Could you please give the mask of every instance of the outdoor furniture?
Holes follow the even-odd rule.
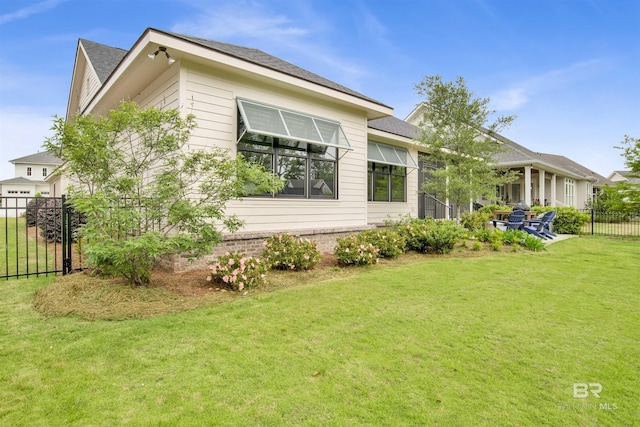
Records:
[[[523,229],[531,234],[543,236],[541,238],[552,239],[557,236],[553,231],[553,221],[557,215],[557,211],[548,211],[538,218],[535,219],[525,220]]]
[[[507,221],[493,220],[493,224],[494,228],[502,230],[516,230],[521,229],[524,225],[525,216],[525,212],[520,210],[516,210],[511,212]]]
[[[495,210],[497,211],[493,211],[493,219],[496,220],[502,220],[513,212],[515,212],[515,210]],[[524,211],[526,220],[534,219],[538,214],[538,212],[532,211]]]

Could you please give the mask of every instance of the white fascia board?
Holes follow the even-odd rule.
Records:
[[[418,143],[413,139],[387,132],[371,128],[367,128],[367,138],[375,142],[380,142],[395,145],[401,146],[405,148],[411,149],[420,148],[426,148]]]

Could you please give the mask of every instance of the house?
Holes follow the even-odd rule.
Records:
[[[553,206],[571,206],[578,209],[584,209],[588,201],[593,199],[597,188],[612,184],[608,179],[564,156],[535,152],[501,135],[494,133],[490,134],[485,130],[487,135],[503,146],[504,150],[497,156],[495,166],[499,168],[515,170],[520,173],[519,179],[509,184],[501,186],[496,190],[500,200],[506,204],[514,205],[521,201],[530,206],[537,204]],[[423,105],[418,105],[415,110],[410,113],[405,120],[410,123],[417,125],[421,118]],[[478,200],[482,204],[492,203],[486,200]]]
[[[197,124],[188,145],[194,148],[221,147],[259,163],[276,173],[286,183],[280,193],[253,196],[230,202],[226,211],[244,220],[245,226],[239,233],[225,235],[225,242],[215,251],[240,250],[253,254],[262,251],[262,241],[271,234],[286,231],[317,240],[320,250],[331,250],[337,237],[373,227],[388,219],[406,215],[446,217],[447,200],[418,192],[422,182],[428,178],[428,162],[419,159],[427,151],[414,142],[419,130],[411,123],[394,117],[392,107],[259,50],[148,28],[128,51],[82,39],[78,41],[67,112],[67,121],[79,114],[105,115],[123,100],[132,100],[142,107],[173,108],[196,117]],[[545,168],[540,182],[554,202],[565,177],[585,177],[537,159]],[[525,192],[512,187],[508,196],[526,198]],[[512,166],[531,171],[531,163],[523,160]],[[169,268],[180,270],[189,267],[178,259]],[[54,183],[64,188],[63,176]]]
[[[47,152],[41,152],[10,160],[14,167],[14,173],[15,177],[0,181],[0,195],[5,203],[4,207],[9,208],[5,210],[7,216],[18,216],[23,213],[29,197],[44,196],[42,197],[53,196],[50,186],[47,181],[58,166],[62,164],[62,160]]]
[[[286,185],[279,194],[248,197],[228,203],[226,211],[246,221],[242,231],[226,237],[225,247],[242,248],[250,253],[261,248],[263,239],[274,233],[288,231],[315,238],[322,250],[331,250],[336,237],[369,228],[391,216],[417,213],[417,151],[410,137],[396,134],[392,128],[369,129],[368,122],[393,117],[393,109],[385,104],[259,50],[148,28],[128,51],[82,39],[78,42],[67,111],[68,121],[78,114],[104,115],[125,99],[134,101],[142,107],[175,108],[186,114],[194,114],[198,125],[188,145],[195,148],[220,147],[266,165],[281,177]]]
[[[614,185],[618,182],[627,182],[631,184],[640,184],[640,177],[632,171],[613,171],[608,178]]]

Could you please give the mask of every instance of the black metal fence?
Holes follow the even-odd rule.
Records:
[[[80,215],[71,208],[64,197],[0,197],[0,279],[5,279],[45,275],[67,274],[84,268],[81,243],[74,239],[74,231],[81,222]]]
[[[591,209],[581,211],[587,213],[590,217],[590,221],[581,229],[584,234],[597,235],[616,236],[625,237],[636,237],[640,238],[640,214],[635,214],[611,211],[605,212],[600,212]]]

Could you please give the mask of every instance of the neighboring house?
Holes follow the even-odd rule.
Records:
[[[78,43],[67,111],[67,121],[79,114],[105,115],[123,100],[132,100],[142,107],[175,108],[186,114],[195,115],[198,126],[193,132],[188,146],[195,148],[221,147],[260,163],[280,176],[285,183],[284,189],[276,195],[260,195],[230,202],[227,206],[227,213],[236,215],[246,223],[241,232],[225,236],[226,243],[216,250],[225,251],[225,246],[255,254],[262,250],[262,239],[274,233],[288,231],[316,239],[321,250],[331,250],[338,236],[369,228],[388,219],[406,215],[444,217],[437,204],[431,211],[425,201],[439,198],[419,195],[420,182],[429,177],[418,168],[419,155],[426,152],[413,141],[419,130],[412,124],[394,117],[392,107],[259,50],[148,28],[128,51],[81,39]],[[554,176],[579,178],[583,176],[548,166]],[[187,268],[182,264],[173,264],[174,269]],[[551,181],[551,173],[542,182]]]
[[[563,156],[534,152],[498,134],[492,134],[493,138],[506,149],[497,156],[495,167],[519,171],[521,178],[511,183],[497,188],[497,194],[505,204],[514,205],[521,201],[530,206],[537,204],[555,206],[570,206],[580,209],[585,208],[586,203],[594,197],[596,188],[606,185],[611,185],[610,180]],[[406,118],[407,122],[418,124],[420,120],[422,105],[420,105]],[[491,203],[485,200],[478,200],[481,204]]]
[[[626,182],[633,184],[640,184],[640,177],[639,177],[631,171],[614,171],[609,175],[608,179],[615,184],[616,183],[621,181]]]
[[[25,211],[22,208],[26,207],[27,197],[44,196],[42,197],[52,196],[50,186],[47,181],[53,172],[62,162],[60,159],[46,152],[41,152],[34,154],[10,160],[10,163],[14,164],[14,178],[0,181],[0,195],[4,198],[7,216],[18,216]]]

